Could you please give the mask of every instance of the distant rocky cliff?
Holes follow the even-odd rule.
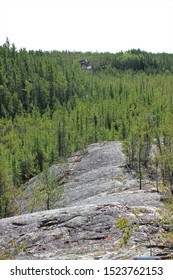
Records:
[[[27,250],[21,250],[12,258],[21,259],[128,259],[140,255],[150,255],[150,247],[154,247],[154,254],[160,253],[160,233],[170,229],[166,229],[166,225],[160,222],[163,205],[160,199],[160,194],[152,189],[155,187],[155,182],[143,181],[143,189],[139,191],[138,181],[133,171],[129,173],[125,165],[125,159],[120,142],[105,142],[90,145],[83,153],[77,153],[73,156],[69,158],[67,163],[61,166],[53,166],[58,178],[64,178],[63,185],[63,198],[54,202],[54,210],[45,211],[46,207],[43,205],[36,208],[34,213],[28,214],[25,206],[31,198],[31,190],[36,187],[37,178],[33,178],[25,189],[27,200],[21,204],[21,210],[23,215],[0,220],[0,249],[5,255],[6,250],[9,246],[10,240],[15,242],[15,246],[21,249],[23,244]]]

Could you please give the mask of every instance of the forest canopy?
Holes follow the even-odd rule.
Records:
[[[24,184],[32,177],[47,169],[51,164],[63,161],[76,150],[83,149],[90,143],[101,141],[122,140],[128,157],[129,164],[137,166],[139,172],[149,165],[149,151],[153,142],[158,148],[157,158],[162,170],[164,180],[168,179],[172,185],[173,175],[173,158],[172,154],[173,146],[173,124],[172,120],[173,108],[173,54],[161,53],[156,54],[134,49],[114,54],[110,53],[102,53],[61,52],[57,51],[45,52],[41,50],[37,51],[28,51],[24,49],[17,50],[14,44],[10,44],[8,39],[0,48],[0,217],[6,217],[11,215],[13,211],[14,194],[20,193]]]

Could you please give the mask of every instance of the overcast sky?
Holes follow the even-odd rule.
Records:
[[[12,44],[13,42],[18,49],[23,48],[30,49],[84,51],[112,52],[125,51],[134,48],[154,52],[166,52],[173,53],[173,0],[0,0],[0,45],[4,44],[7,36]]]

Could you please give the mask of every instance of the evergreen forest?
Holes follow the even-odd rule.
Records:
[[[47,51],[28,51],[24,49],[17,50],[15,46],[7,40],[0,48],[0,218],[8,217],[15,214],[13,203],[17,196],[21,195],[23,187],[29,179],[45,170],[53,164],[62,162],[77,150],[84,150],[87,145],[95,142],[106,141],[123,141],[123,147],[127,157],[127,167],[136,169],[139,175],[140,188],[142,188],[142,177],[144,172],[160,175],[164,184],[173,185],[173,54],[161,53],[156,54],[134,49],[114,54],[110,53],[94,53]],[[155,147],[155,157],[150,157],[151,147]]]

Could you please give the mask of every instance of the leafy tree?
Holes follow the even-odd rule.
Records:
[[[40,194],[41,198],[42,198],[46,200],[46,204],[47,210],[50,210],[52,208],[53,208],[54,203],[62,197],[63,187],[64,186],[58,186],[58,181],[62,181],[58,177],[53,169],[46,169],[48,170],[44,170],[39,176],[39,186]]]

